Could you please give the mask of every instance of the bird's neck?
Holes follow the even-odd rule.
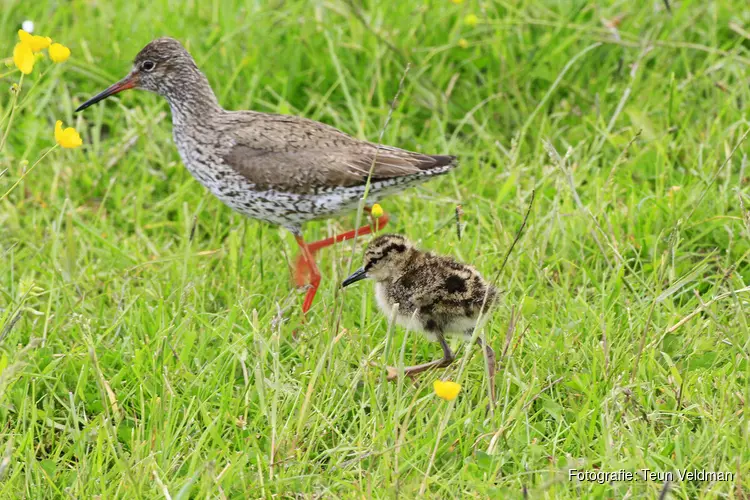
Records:
[[[220,105],[205,75],[196,68],[188,72],[179,80],[180,84],[164,90],[163,94],[169,103],[173,116],[173,122],[190,122],[199,121],[203,122],[224,111]]]

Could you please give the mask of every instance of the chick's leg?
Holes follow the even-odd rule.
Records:
[[[455,359],[455,355],[451,350],[442,333],[436,334],[443,350],[443,358],[430,362],[412,366],[404,367],[404,374],[410,376],[414,376],[432,368],[445,368],[452,364]],[[392,381],[398,378],[399,372],[398,367],[387,366],[387,380]]]

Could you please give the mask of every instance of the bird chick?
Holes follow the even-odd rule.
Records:
[[[448,366],[456,359],[446,340],[446,336],[459,337],[466,341],[471,339],[481,312],[483,317],[496,304],[499,294],[496,288],[485,281],[478,271],[449,257],[421,251],[401,235],[385,234],[372,240],[365,251],[363,266],[342,282],[343,287],[367,278],[375,280],[376,300],[383,313],[390,317],[398,303],[395,319],[399,325],[421,332],[431,340],[439,342],[443,351],[443,359],[404,368],[405,374],[415,375],[431,368],[443,368]],[[483,347],[488,361],[491,389],[494,395],[495,354],[491,347],[477,337],[477,343]],[[397,377],[396,368],[388,367],[390,381]]]

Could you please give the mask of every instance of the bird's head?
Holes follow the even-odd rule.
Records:
[[[163,37],[154,40],[148,44],[137,54],[131,70],[126,77],[90,99],[75,110],[80,111],[110,96],[125,90],[134,88],[147,90],[167,97],[183,88],[188,88],[192,85],[197,85],[203,77],[190,54],[179,41],[168,37]]]
[[[384,234],[372,240],[365,251],[363,266],[356,271],[342,283],[343,287],[366,278],[371,278],[381,282],[392,277],[400,275],[404,267],[408,263],[413,245],[404,236],[393,234]]]

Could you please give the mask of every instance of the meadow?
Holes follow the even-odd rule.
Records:
[[[73,55],[61,65],[41,59],[18,91],[7,91],[21,77],[11,61],[0,70],[0,369],[0,498],[654,498],[749,498],[750,494],[750,288],[750,189],[747,106],[750,95],[750,5],[737,1],[436,0],[392,2],[329,1],[4,1],[0,19],[2,58],[10,58],[23,20],[34,20],[36,32],[69,46]],[[381,202],[393,219],[386,230],[406,234],[420,246],[473,264],[487,277],[497,276],[503,299],[483,332],[498,354],[497,409],[487,413],[488,383],[479,349],[454,344],[460,360],[445,372],[386,383],[383,365],[429,361],[440,355],[440,346],[394,326],[377,310],[370,282],[342,290],[339,283],[359,264],[366,239],[324,250],[317,259],[324,278],[311,314],[302,322],[302,294],[290,282],[297,246],[289,232],[241,217],[212,197],[185,169],[172,142],[169,106],[158,96],[132,90],[75,115],[74,108],[125,74],[142,45],[165,34],[185,42],[226,108],[301,115],[330,124],[358,137],[427,153],[458,155],[461,165],[455,172]],[[701,470],[732,473],[728,481],[643,479],[605,482],[569,480],[571,471]],[[310,241],[353,228],[356,214],[307,225],[305,235]],[[53,145],[57,119],[81,132],[83,147],[54,150],[29,170]],[[451,403],[435,397],[432,382],[445,375],[463,386]],[[501,269],[534,192],[536,196],[524,231]],[[460,203],[463,213],[460,239],[455,214]]]

